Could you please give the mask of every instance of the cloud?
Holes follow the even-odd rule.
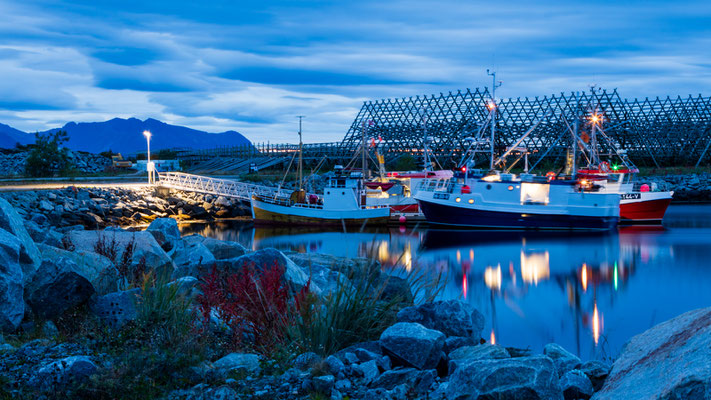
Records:
[[[29,0],[21,3],[0,0],[0,100],[1,121],[25,130],[47,129],[62,122],[105,120],[115,117],[153,118],[214,132],[236,129],[254,141],[294,141],[296,115],[306,115],[306,141],[338,141],[343,137],[364,101],[452,91],[489,85],[486,68],[496,69],[504,85],[497,93],[504,97],[540,96],[587,89],[590,84],[617,89],[624,98],[695,93],[711,89],[711,32],[711,3],[694,0],[670,7],[667,2],[652,0],[640,5],[604,0],[593,4],[559,1],[491,3],[412,0],[341,2],[233,1],[191,2],[178,0],[122,1],[96,0],[90,7],[78,0],[53,2]]]

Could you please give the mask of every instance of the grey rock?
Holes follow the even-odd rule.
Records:
[[[53,319],[60,316],[68,310],[86,302],[95,292],[93,285],[80,273],[79,268],[75,262],[67,258],[60,258],[43,261],[36,273],[25,289],[26,301],[36,316],[46,319]]]
[[[45,387],[72,385],[77,385],[96,372],[98,368],[89,356],[71,356],[50,363],[39,369],[36,375],[31,382],[32,386]]]
[[[76,265],[76,271],[90,281],[98,294],[101,295],[114,292],[119,289],[119,273],[111,260],[104,256],[93,252],[81,250],[68,251],[52,246],[44,244],[38,244],[38,248],[41,252],[43,258],[49,260],[63,258],[72,260]]]
[[[442,350],[444,346],[445,335],[438,331],[426,328],[418,323],[400,322],[388,328],[381,334],[380,343],[383,350],[394,362],[420,369],[428,369],[435,368],[443,354]]]
[[[564,399],[566,400],[589,399],[593,394],[593,387],[591,382],[585,374],[579,370],[573,370],[565,373],[560,380],[560,386],[563,391]]]
[[[324,376],[320,376],[312,378],[312,383],[313,387],[317,392],[325,394],[330,395],[335,383],[335,377],[332,375],[326,375]]]
[[[477,340],[481,337],[481,332],[484,325],[484,318],[482,314],[465,303],[455,300],[449,300],[445,301],[438,301],[405,308],[399,311],[397,316],[398,322],[414,322],[419,323],[428,328],[437,330],[448,336],[471,337]]]
[[[307,352],[299,355],[293,360],[293,366],[300,370],[305,371],[311,368],[322,360],[320,356],[315,353],[311,352]]]
[[[414,368],[397,368],[386,372],[385,372],[377,377],[369,386],[372,387],[382,388],[388,390],[392,389],[397,386],[403,384],[409,384],[414,386],[415,382],[420,375],[420,371]]]
[[[231,353],[213,363],[213,366],[224,375],[232,371],[243,372],[252,375],[258,374],[260,370],[259,356],[255,354]]]
[[[345,352],[343,356],[344,358],[344,362],[347,364],[356,364],[361,361],[359,359],[354,353],[349,352]]]
[[[335,382],[334,388],[340,391],[347,391],[351,389],[352,388],[352,384],[350,380],[346,379],[342,379]]]
[[[563,400],[563,395],[559,385],[559,378],[553,362],[550,358],[543,356],[525,357],[477,361],[461,365],[450,377],[446,393],[448,399],[532,399]]]
[[[168,251],[174,248],[176,243],[179,241],[181,237],[176,220],[171,218],[157,218],[146,228],[146,232],[148,232],[155,238],[157,242],[164,250]]]
[[[372,360],[363,363],[359,365],[359,368],[362,373],[363,381],[364,384],[367,384],[374,380],[379,374],[379,371],[376,360]]]
[[[30,279],[41,263],[42,259],[41,255],[34,242],[25,228],[23,220],[14,208],[4,199],[0,197],[0,228],[5,230],[19,239],[21,243],[20,254],[20,263],[23,272],[24,282]]]
[[[360,362],[365,362],[378,359],[382,356],[380,355],[365,349],[360,348],[356,348],[358,349],[355,349],[354,353],[358,358]]]
[[[452,336],[446,338],[445,343],[445,352],[449,353],[461,347],[479,345],[478,341],[471,337],[464,337]]]
[[[47,338],[54,338],[58,336],[59,334],[58,328],[56,326],[52,321],[45,321],[43,325],[42,326],[42,332],[44,337]]]
[[[621,353],[614,363],[612,369],[601,390],[592,397],[596,400],[633,398],[656,399],[711,399],[711,369],[708,364],[711,359],[711,307],[691,311],[655,326],[631,339],[624,347]]]
[[[227,199],[227,198],[223,196],[220,196],[215,199],[214,204],[221,207],[230,207],[231,205],[231,201]]]
[[[91,305],[92,312],[111,328],[117,329],[122,327],[128,322],[136,320],[137,316],[137,310],[136,306],[140,293],[140,289],[136,288],[131,290],[112,293],[98,297]]]
[[[7,343],[2,343],[4,344],[0,344],[0,354],[4,353],[11,352],[15,351],[15,347]]]
[[[609,364],[598,360],[591,360],[586,362],[581,365],[580,369],[590,380],[593,386],[594,391],[599,391],[602,387],[606,378],[608,377],[611,368]]]
[[[581,366],[581,359],[566,350],[561,346],[555,343],[549,343],[544,348],[544,354],[553,360],[558,371],[559,376],[563,376],[568,372]]]
[[[266,269],[273,268],[277,268],[283,272],[285,281],[288,283],[293,291],[300,291],[309,281],[309,276],[304,270],[292,261],[281,252],[272,248],[268,248],[245,254],[240,257],[224,260],[218,260],[214,263],[218,269],[230,273],[241,273],[245,267],[253,267],[258,274]],[[321,290],[317,285],[311,282],[310,291],[316,294],[320,294]]]
[[[153,236],[147,232],[109,231],[69,231],[68,236],[76,249],[91,252],[96,252],[97,243],[103,243],[107,246],[116,246],[117,252],[114,262],[123,259],[125,250],[133,246],[133,251],[130,255],[128,269],[132,271],[142,268],[155,272],[158,276],[171,276],[173,272],[174,268],[173,262],[163,249],[159,245]]]
[[[188,245],[177,247],[171,252],[171,254],[175,267],[174,278],[183,277],[187,276],[198,277],[203,275],[209,271],[214,263],[215,259],[211,252],[201,243],[193,243]]]
[[[211,238],[204,238],[202,243],[213,255],[216,259],[221,260],[239,257],[247,253],[247,248],[236,242],[219,240]]]
[[[457,369],[459,365],[481,360],[510,358],[510,355],[506,349],[498,345],[482,344],[483,345],[471,346],[465,346],[455,350],[449,354],[449,372],[450,374]]]
[[[20,240],[3,229],[0,229],[0,331],[15,331],[19,326],[25,313],[25,303],[23,299],[23,272],[19,261],[21,244]]]
[[[336,376],[342,371],[345,366],[344,364],[338,357],[331,355],[326,358],[324,362],[330,374]]]
[[[41,200],[39,204],[39,208],[42,210],[47,211],[51,211],[54,209],[54,205],[50,202],[46,200]]]

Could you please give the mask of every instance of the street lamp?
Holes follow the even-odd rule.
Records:
[[[144,129],[143,134],[146,138],[147,142],[147,169],[149,184],[153,184],[153,165],[150,160],[150,140],[152,135],[150,131]]]

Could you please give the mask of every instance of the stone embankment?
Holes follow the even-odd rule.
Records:
[[[706,173],[702,174],[672,175],[662,175],[639,177],[638,181],[641,183],[653,183],[659,190],[670,191],[674,191],[673,202],[706,202],[711,201],[711,174]]]
[[[13,205],[22,217],[35,223],[41,227],[49,226],[63,228],[80,225],[88,229],[97,229],[112,226],[131,226],[145,224],[157,218],[170,217],[181,221],[198,220],[210,220],[218,218],[230,218],[249,215],[249,206],[239,201],[218,196],[172,190],[166,194],[160,194],[157,190],[150,188],[81,188],[72,187],[64,189],[5,192],[0,195]]]
[[[366,259],[338,260],[331,256],[283,253],[273,248],[251,252],[237,243],[196,236],[181,237],[175,219],[159,218],[142,233],[113,228],[93,231],[70,230],[52,240],[36,241],[32,226],[6,201],[0,198],[0,329],[6,336],[0,336],[0,397],[40,398],[132,398],[138,395],[171,399],[313,399],[567,399],[671,398],[706,399],[711,393],[711,309],[696,310],[659,325],[631,339],[612,366],[597,360],[584,361],[555,343],[545,346],[542,354],[486,343],[482,336],[484,316],[468,304],[454,300],[415,304],[406,280],[386,274]],[[179,313],[174,304],[184,304],[196,314],[219,282],[211,278],[217,271],[232,271],[237,274],[227,282],[228,287],[250,287],[238,274],[256,273],[255,282],[268,278],[271,264],[280,273],[277,279],[295,298],[309,292],[306,302],[322,301],[321,307],[362,304],[363,298],[348,293],[363,293],[365,270],[375,275],[377,302],[397,302],[396,316],[375,337],[320,355],[288,346],[278,353],[249,351],[259,339],[249,327],[231,324],[227,314],[208,312],[202,316],[210,331],[192,332],[174,342],[169,341],[186,321],[171,325],[170,319]],[[200,359],[173,347],[208,336],[227,338],[241,337],[238,348],[218,343]],[[160,340],[172,345],[132,364],[125,363]],[[153,287],[140,286],[141,276],[168,276]],[[168,374],[169,390],[159,393],[155,381]],[[250,304],[239,288],[229,304]],[[168,370],[145,368],[145,364],[156,365],[158,359]],[[206,346],[204,342],[190,351],[198,352]],[[123,381],[112,381],[117,376],[130,376]],[[257,291],[260,298],[271,294]],[[287,309],[277,305],[275,313]],[[175,288],[165,297],[166,288]]]
[[[70,165],[79,172],[85,174],[94,174],[104,172],[106,168],[112,165],[111,158],[96,154],[74,151],[69,150],[67,154]],[[20,176],[25,175],[26,162],[29,155],[29,151],[0,153],[0,176]]]

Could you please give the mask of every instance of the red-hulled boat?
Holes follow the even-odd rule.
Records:
[[[416,193],[419,183],[427,179],[448,179],[453,176],[453,172],[448,170],[438,170],[434,171],[396,172],[387,172],[384,177],[365,183],[368,189],[366,197],[366,204],[370,206],[379,206],[386,205],[390,206],[392,212],[404,214],[418,214],[421,212],[417,202],[413,196]]]
[[[623,167],[611,166],[604,161],[596,168],[590,167],[578,170],[577,175],[578,179],[587,179],[602,187],[604,191],[620,193],[620,217],[622,223],[643,224],[656,224],[661,223],[665,213],[672,199],[673,191],[658,191],[655,184],[632,182],[632,178],[640,171],[634,167]]]

